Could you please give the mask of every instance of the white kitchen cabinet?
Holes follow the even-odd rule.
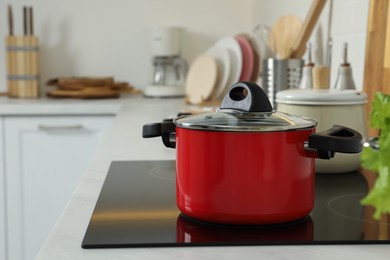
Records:
[[[3,259],[34,259],[72,194],[81,177],[86,171],[98,148],[105,133],[110,127],[114,116],[37,116],[3,117],[3,145],[5,197],[5,210],[6,236],[6,244],[0,247],[6,247],[6,255]]]
[[[5,185],[4,180],[5,182],[4,173],[4,164],[3,149],[1,149],[3,146],[3,120],[0,116],[0,259],[6,259],[6,249],[5,238],[6,240],[5,231],[6,233],[5,224],[5,195],[3,191],[5,190]]]

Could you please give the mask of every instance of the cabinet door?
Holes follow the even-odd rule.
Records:
[[[6,233],[5,222],[5,187],[4,168],[4,160],[3,147],[4,149],[3,142],[4,144],[3,137],[3,119],[4,118],[0,117],[0,259],[6,259],[6,238],[5,231]]]
[[[7,228],[8,254],[9,259],[34,259],[42,245],[72,194],[81,177],[86,171],[97,150],[106,131],[111,124],[113,117],[108,116],[84,117],[10,117],[5,119],[5,165],[6,201],[7,208],[6,212]]]

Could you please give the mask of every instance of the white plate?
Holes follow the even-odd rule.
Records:
[[[186,97],[189,103],[194,104],[199,104],[203,102],[208,100],[215,87],[218,74],[218,69],[216,60],[208,54],[204,53],[197,57],[190,65],[186,80]]]
[[[226,88],[229,87],[229,78],[231,71],[231,60],[228,49],[226,48],[227,47],[214,45],[206,51],[211,56],[217,61],[218,67],[218,74],[217,81],[215,89],[214,96],[216,98],[220,97]]]
[[[242,66],[242,54],[240,46],[236,39],[233,37],[225,37],[217,41],[216,46],[221,46],[225,47],[228,51],[231,59],[231,71],[229,77],[227,88],[228,88],[235,83],[238,82],[241,74]]]

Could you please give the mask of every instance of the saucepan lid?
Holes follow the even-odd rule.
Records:
[[[177,127],[200,130],[223,131],[246,132],[262,132],[285,131],[312,128],[316,126],[316,120],[304,117],[292,115],[286,113],[274,111],[267,96],[264,92],[261,87],[254,83],[250,82],[238,82],[232,86],[225,96],[220,107],[216,112],[210,113],[205,113],[194,116],[178,117],[174,121]]]
[[[350,105],[365,104],[367,101],[367,95],[363,92],[355,90],[349,90],[327,89],[295,89],[291,90],[286,90],[278,92],[276,96],[276,102],[280,104],[286,104],[309,105]]]

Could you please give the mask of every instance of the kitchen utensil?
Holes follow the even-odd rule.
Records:
[[[348,43],[344,43],[343,53],[342,58],[343,56],[343,60],[338,70],[338,74],[336,80],[336,82],[333,88],[341,90],[346,89],[356,89],[352,74],[352,69],[348,61],[348,53],[347,55],[348,49]]]
[[[263,68],[262,86],[264,90],[265,90],[270,101],[273,106],[276,106],[275,99],[277,92],[291,88],[299,88],[300,80],[301,82],[302,69],[304,61],[300,59],[286,59],[282,60],[276,59],[268,59],[263,61]]]
[[[300,82],[299,89],[309,89],[313,88],[313,75],[312,77],[313,71],[313,67],[309,66],[304,66],[302,70],[302,77]]]
[[[8,37],[6,37],[6,45],[9,46],[14,46],[15,44],[14,32],[13,13],[12,6],[8,4],[8,10],[7,14],[8,22]],[[7,56],[6,54],[7,61],[6,66],[7,73],[16,71],[15,64],[16,57],[15,56],[14,52],[7,51]],[[7,92],[8,96],[13,96],[15,95],[16,87],[13,81],[8,81],[7,88]]]
[[[229,52],[224,46],[220,46],[214,45],[206,51],[209,55],[213,57],[217,62],[218,71],[217,76],[217,81],[215,89],[213,96],[214,96],[214,99],[218,99],[223,93],[226,89],[228,85],[228,82],[231,71],[231,59],[229,53]]]
[[[309,89],[313,88],[313,75],[312,77],[314,64],[312,61],[312,53],[311,42],[307,43],[307,50],[308,60],[306,64],[304,66],[302,70],[302,75],[299,87],[301,89]]]
[[[191,64],[188,73],[185,85],[186,94],[186,98],[189,103],[194,104],[199,104],[203,102],[208,100],[212,93],[215,87],[218,74],[217,61],[209,55],[205,53],[197,57]]]
[[[235,83],[238,82],[241,74],[242,68],[242,52],[240,46],[235,38],[230,36],[227,36],[217,41],[215,45],[225,47],[228,51],[230,56],[231,64],[231,71],[229,76],[228,85],[226,86],[225,93],[229,87],[230,86]]]
[[[7,12],[8,18],[8,28],[9,32],[8,34],[9,36],[13,36],[14,34],[14,30],[13,15],[12,6],[10,5],[8,5],[8,14]]]
[[[63,88],[67,88],[73,89],[73,86],[104,86],[111,85],[115,83],[113,77],[59,77],[57,78],[53,78],[48,80],[46,84],[49,86],[55,86]]]
[[[326,0],[313,0],[312,4],[304,21],[299,31],[295,36],[293,43],[291,46],[290,53],[290,58],[301,58],[303,55],[305,51],[305,45],[309,38],[326,2]]]
[[[290,58],[291,53],[291,49],[297,37],[297,36],[301,29],[302,25],[301,19],[297,16],[293,15],[284,15],[278,19],[272,27],[272,33],[274,37],[276,50],[275,48],[274,51],[277,55],[277,58],[281,59],[285,59]]]
[[[299,89],[309,89],[313,88],[313,75],[312,77],[313,71],[313,67],[311,66],[304,66],[302,70],[302,76],[301,81],[299,87]]]
[[[279,92],[277,95],[278,110],[296,115],[309,117],[317,120],[317,130],[322,131],[330,127],[335,124],[341,124],[357,130],[365,137],[367,132],[365,125],[364,105],[368,101],[365,93],[354,90],[318,89],[311,90],[288,90]],[[360,166],[360,154],[336,154],[335,158],[328,161],[320,160],[316,160],[316,172],[323,173],[343,173],[357,170]]]
[[[28,29],[26,28],[28,27],[27,24],[28,23],[27,20],[28,20],[27,15],[27,8],[25,5],[23,8],[23,34],[25,35],[29,34],[27,32]]]
[[[30,5],[30,7],[28,7],[28,11],[29,23],[28,21],[29,29],[29,33],[30,35],[34,35],[34,22],[33,13],[33,9]]]
[[[83,99],[92,98],[116,98],[120,96],[120,94],[140,94],[141,92],[133,87],[133,86],[126,82],[115,82],[113,77],[59,77],[48,80],[47,85],[57,87],[57,89],[51,90],[47,92],[47,95],[51,97],[62,98],[85,98]]]
[[[87,99],[91,99],[112,98],[119,98],[120,94],[119,92],[108,87],[87,87],[82,89],[76,90],[70,90],[58,89],[47,92],[48,97],[59,98],[68,98]]]
[[[38,38],[33,35],[33,12],[32,7],[23,7],[23,35],[14,35],[13,20],[12,7],[8,6],[9,35],[6,37],[7,65],[6,69],[7,71],[7,82],[8,96],[16,98],[37,98],[39,95],[39,71],[38,60],[39,49]]]
[[[316,89],[329,89],[330,83],[330,67],[328,66],[316,66],[318,65],[314,66],[312,70],[313,74],[313,88]]]
[[[249,81],[251,78],[253,71],[254,56],[251,44],[250,43],[245,37],[241,35],[236,35],[235,38],[239,44],[242,54],[242,60],[243,58],[242,64],[242,68],[240,76],[240,81]]]
[[[361,137],[359,133],[351,129],[339,126],[335,126],[321,133],[315,133],[316,120],[300,117],[274,111],[266,95],[258,85],[250,82],[240,82],[233,85],[225,96],[218,112],[177,118],[171,122],[167,121],[143,126],[143,137],[147,138],[161,136],[164,144],[169,147],[176,147],[177,156],[176,160],[177,202],[178,207],[184,215],[203,221],[230,224],[268,224],[292,221],[304,217],[314,208],[314,158],[330,159],[337,152],[357,153],[361,151]]]
[[[332,30],[333,4],[333,0],[329,0],[328,17],[327,31],[326,44],[326,65],[330,67],[331,67],[332,61],[332,52],[333,42],[331,30]]]

